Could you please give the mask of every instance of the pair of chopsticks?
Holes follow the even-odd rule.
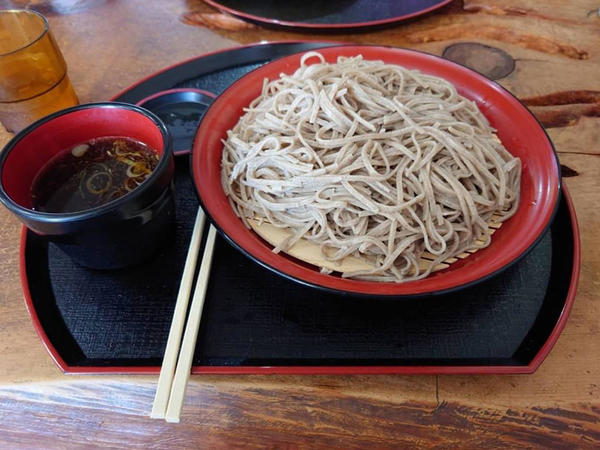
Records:
[[[195,271],[206,218],[200,207],[197,213],[174,311],[152,410],[150,418],[162,418],[169,422],[178,423],[189,378],[208,282],[216,235],[214,226],[210,226],[198,275],[185,330],[182,342],[181,338],[194,278]]]

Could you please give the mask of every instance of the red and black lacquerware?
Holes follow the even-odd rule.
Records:
[[[24,223],[29,229],[53,242],[78,263],[89,268],[100,269],[115,269],[139,263],[153,254],[166,239],[174,221],[174,187],[173,178],[174,166],[170,136],[165,126],[157,116],[142,108],[124,103],[107,102],[80,105],[57,112],[38,121],[23,130],[8,143],[0,156],[0,201]],[[37,174],[54,156],[77,145],[101,137],[126,137],[143,143],[158,153],[159,159],[157,166],[141,185],[121,197],[100,206],[78,212],[64,213],[43,212],[32,209],[31,186]]]
[[[494,82],[467,68],[439,57],[416,51],[390,47],[359,45],[346,45],[323,48],[319,50],[327,62],[334,63],[339,56],[350,57],[360,55],[369,60],[379,60],[443,78],[452,83],[460,94],[474,101],[495,129],[500,139],[510,152],[521,159],[523,165],[520,202],[517,212],[495,233],[489,246],[462,260],[451,264],[449,268],[433,273],[424,279],[402,283],[362,281],[343,278],[338,275],[321,273],[318,268],[304,263],[283,253],[274,254],[270,245],[243,224],[231,206],[221,184],[221,158],[226,132],[235,126],[247,105],[261,94],[264,79],[277,79],[281,73],[291,74],[297,70],[303,53],[283,57],[252,71],[234,83],[214,101],[205,115],[196,135],[192,156],[193,178],[203,207],[221,233],[245,254],[264,266],[284,276],[306,285],[339,292],[364,295],[399,296],[438,294],[477,283],[507,268],[534,246],[549,227],[558,207],[560,194],[560,169],[552,143],[542,127],[530,111],[508,92]]]
[[[278,1],[268,0],[249,1],[245,0],[204,0],[208,4],[236,17],[261,25],[274,28],[302,31],[316,31],[343,32],[375,29],[393,25],[397,23],[427,14],[448,4],[452,0],[379,0],[375,2],[371,0],[282,0]]]
[[[205,112],[216,96],[212,93],[204,90],[189,88],[181,88],[162,91],[148,96],[135,104],[151,111],[159,117],[167,127],[172,139],[174,156],[190,152],[197,128]]]
[[[192,369],[192,373],[280,373],[284,374],[415,373],[532,373],[540,366],[561,334],[575,300],[580,267],[580,242],[575,210],[565,187],[553,224],[534,248],[506,270],[473,286],[440,296],[402,299],[351,296],[300,285],[254,263],[218,236]],[[172,242],[143,264],[116,271],[90,271],[77,265],[44,238],[24,228],[21,243],[21,275],[26,304],[39,337],[61,370],[67,373],[159,373],[175,301],[197,209],[197,198],[189,178],[188,158],[175,158],[177,229]],[[161,90],[192,87],[220,93],[248,71],[278,57],[331,44],[315,42],[280,42],[245,46],[202,55],[161,70],[126,89],[112,100],[134,103]]]

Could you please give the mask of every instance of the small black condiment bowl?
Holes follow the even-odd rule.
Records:
[[[204,114],[216,96],[210,92],[203,90],[191,88],[178,88],[161,91],[141,100],[136,104],[155,113],[166,125],[172,138],[174,156],[190,153],[192,147],[195,134]]]
[[[34,123],[17,134],[6,146],[0,155],[0,201],[22,221],[29,229],[53,242],[79,264],[93,269],[115,269],[137,264],[152,256],[169,237],[174,221],[175,212],[173,176],[174,168],[171,139],[166,127],[156,115],[138,106],[115,102],[103,102],[80,105],[57,112]],[[159,153],[158,165],[147,179],[138,187],[121,197],[98,207],[72,213],[46,213],[32,209],[31,187],[37,174],[56,154],[98,137],[127,137],[141,142]]]

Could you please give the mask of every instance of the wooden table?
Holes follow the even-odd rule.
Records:
[[[592,448],[600,446],[600,240],[597,231],[600,226],[600,22],[597,0],[560,1],[496,0],[487,3],[474,1],[455,2],[439,12],[410,23],[371,33],[334,35],[337,40],[405,46],[438,54],[455,42],[477,42],[504,50],[516,61],[514,71],[498,81],[530,105],[546,127],[557,148],[580,223],[583,257],[579,291],[569,322],[551,354],[534,375],[511,376],[192,376],[180,425],[149,419],[157,376],[65,376],[55,366],[36,335],[22,299],[18,268],[20,224],[5,208],[0,213],[0,448],[68,448],[93,446],[226,447],[247,445],[275,447],[318,446],[352,447],[425,446],[496,447],[502,445],[546,448],[572,446]],[[303,39],[332,39],[326,35],[301,35],[246,26],[195,0],[113,1],[109,0],[0,1],[0,7],[28,5],[45,13],[68,63],[70,76],[82,102],[106,100],[135,81],[173,63],[210,51],[262,40]],[[471,60],[485,71],[486,57]]]

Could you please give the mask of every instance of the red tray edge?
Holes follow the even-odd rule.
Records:
[[[191,374],[288,374],[292,375],[329,374],[347,375],[354,374],[524,374],[534,373],[546,358],[558,339],[567,322],[576,296],[580,270],[580,234],[575,210],[568,190],[563,182],[562,187],[572,223],[574,245],[573,250],[573,265],[570,284],[565,304],[557,322],[547,340],[528,365],[503,366],[476,365],[472,366],[193,366]],[[25,259],[27,228],[23,226],[21,235],[20,252],[20,277],[25,303],[35,329],[43,344],[57,366],[66,374],[159,374],[160,366],[76,366],[67,364],[49,340],[40,322],[33,304],[26,272]],[[232,48],[226,48],[191,58],[162,69],[140,80],[111,98],[116,98],[145,81],[172,68],[196,59],[228,51]],[[291,40],[247,45],[235,48],[240,48],[279,43],[295,43],[310,42],[306,40]]]

